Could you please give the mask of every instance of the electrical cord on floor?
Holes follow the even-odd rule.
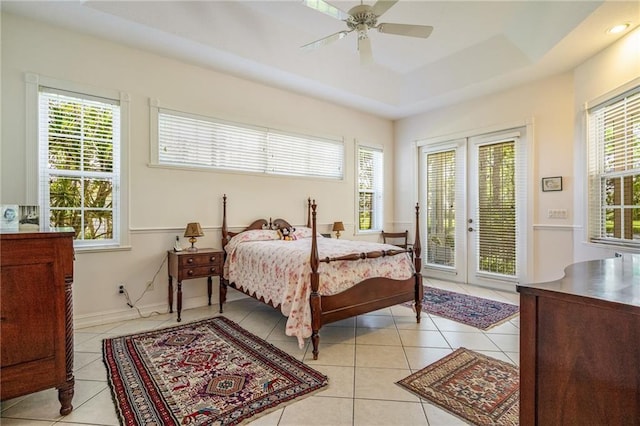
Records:
[[[148,318],[154,315],[159,315],[163,314],[162,312],[154,311],[147,315],[143,315],[140,310],[136,305],[146,293],[152,286],[161,270],[167,260],[167,256],[163,256],[163,260],[158,268],[151,281],[148,282],[146,287],[137,299],[132,303],[128,291],[123,287],[123,292],[125,297],[127,301],[127,306],[136,309],[140,318]]]

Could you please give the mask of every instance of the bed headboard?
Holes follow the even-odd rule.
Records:
[[[272,229],[276,229],[291,228],[292,226],[288,221],[280,218],[274,220],[258,219],[242,230],[238,232],[233,232],[228,230],[227,221],[227,214],[226,210],[227,204],[227,197],[225,193],[223,196],[223,213],[222,236],[222,247],[225,247],[231,238],[236,235],[249,230]],[[308,199],[307,214],[307,226],[311,228],[311,198]]]

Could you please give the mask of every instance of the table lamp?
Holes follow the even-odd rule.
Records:
[[[187,251],[196,251],[198,250],[194,245],[197,240],[196,236],[197,237],[201,237],[205,235],[204,234],[199,223],[195,222],[196,223],[188,223],[183,237],[189,237],[189,242],[191,243],[191,247],[187,248]]]
[[[336,222],[334,222],[333,225],[332,229],[335,233],[336,231],[336,238],[339,239],[340,237],[340,233],[345,230],[343,223],[344,222],[338,221]]]

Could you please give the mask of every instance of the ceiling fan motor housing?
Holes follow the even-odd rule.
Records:
[[[353,30],[358,30],[362,28],[361,26],[364,25],[368,28],[372,28],[376,26],[378,17],[373,12],[371,6],[365,5],[356,6],[349,10],[350,17],[345,21],[348,27]]]

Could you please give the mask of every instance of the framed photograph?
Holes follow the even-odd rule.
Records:
[[[543,192],[554,191],[562,191],[562,177],[558,176],[559,177],[548,177],[542,178],[542,190]]]
[[[35,232],[41,229],[40,225],[39,212],[39,206],[24,206],[20,205],[19,208],[19,230],[22,232],[26,231]]]
[[[19,212],[18,205],[2,205],[0,215],[0,229],[7,231],[18,231],[19,227]]]

